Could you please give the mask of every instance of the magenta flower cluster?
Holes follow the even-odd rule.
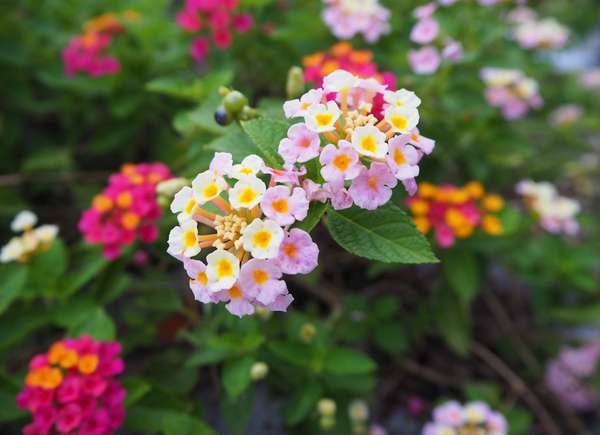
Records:
[[[340,39],[350,39],[361,33],[368,43],[375,43],[381,36],[390,32],[390,27],[389,23],[390,15],[390,11],[379,3],[379,0],[323,0],[325,7],[322,13],[322,18],[334,36]]]
[[[434,16],[438,6],[435,2],[431,2],[415,9],[413,14],[418,20],[411,30],[410,35],[411,41],[423,46],[416,50],[411,50],[408,54],[409,64],[415,73],[425,75],[434,73],[439,67],[443,59],[453,63],[460,61],[463,56],[463,48],[461,43],[449,37],[442,37],[440,34],[440,27],[439,23]],[[446,7],[453,3],[443,2],[439,2]]]
[[[217,48],[224,49],[231,45],[234,31],[238,33],[244,33],[250,30],[253,24],[253,19],[250,14],[237,12],[239,0],[185,0],[184,8],[178,12],[176,19],[179,26],[188,32],[196,33],[206,28],[210,36],[198,36],[192,41],[191,54],[198,61],[203,60],[209,53],[211,39]]]
[[[77,434],[82,435],[111,435],[123,423],[125,416],[124,400],[126,396],[126,391],[115,377],[124,370],[124,364],[120,357],[121,345],[117,342],[108,342],[96,341],[87,335],[76,339],[67,339],[54,343],[48,352],[34,356],[30,362],[24,389],[17,395],[17,404],[20,408],[28,410],[33,416],[33,422],[23,428],[23,435]]]

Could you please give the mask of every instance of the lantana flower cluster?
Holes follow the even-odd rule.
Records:
[[[179,26],[188,32],[196,33],[204,29],[208,32],[210,36],[198,36],[192,41],[191,54],[198,61],[202,61],[209,53],[211,40],[218,49],[226,49],[232,44],[234,31],[241,34],[250,30],[254,24],[251,14],[238,12],[239,0],[186,0],[183,9],[177,13],[176,19]]]
[[[17,407],[30,411],[34,420],[22,430],[25,435],[47,435],[57,433],[89,435],[94,434],[112,434],[122,425],[125,415],[124,400],[127,392],[116,378],[124,369],[124,362],[120,359],[121,345],[117,342],[96,341],[87,335],[76,339],[65,339],[55,342],[46,353],[39,354],[33,357],[29,364],[29,370],[25,378],[25,387],[17,396]]]
[[[558,356],[549,362],[545,376],[545,382],[548,387],[560,400],[566,406],[577,411],[583,412],[595,410],[600,403],[600,391],[595,387],[592,379],[597,370],[600,359],[600,341],[594,341],[577,348],[569,347],[562,348]]]
[[[120,18],[115,14],[109,13],[98,16],[86,22],[83,33],[72,38],[69,43],[63,50],[62,55],[65,71],[68,76],[73,76],[80,72],[85,73],[93,77],[117,74],[120,69],[120,61],[114,56],[107,54],[114,37],[124,31],[124,21],[133,21],[139,18],[135,11],[125,11]]]
[[[172,178],[171,172],[167,166],[161,163],[143,163],[141,164],[123,164],[121,171],[110,176],[108,185],[103,192],[95,196],[92,202],[92,206],[83,213],[79,222],[79,228],[88,243],[103,245],[103,252],[106,259],[113,260],[120,256],[123,247],[132,243],[138,238],[145,243],[150,243],[158,237],[157,221],[162,213],[157,201],[156,186],[159,182]]]
[[[538,19],[534,10],[524,7],[520,7],[509,14],[509,19],[516,23],[512,31],[512,36],[519,44],[522,48],[533,49],[554,50],[564,47],[569,38],[569,29],[554,18],[546,18]]]
[[[577,214],[580,212],[581,207],[579,202],[573,199],[561,196],[554,185],[548,182],[535,182],[531,180],[523,180],[516,185],[516,192],[523,197],[527,206],[539,220],[540,226],[546,231],[553,234],[563,234],[571,236],[576,235],[579,231],[579,225],[576,219]]]
[[[176,213],[179,224],[170,231],[167,252],[183,262],[195,299],[203,303],[227,302],[226,309],[231,313],[240,317],[254,313],[257,307],[275,311],[285,311],[293,299],[282,276],[309,273],[317,266],[318,248],[308,233],[291,225],[307,217],[309,202],[306,193],[299,185],[298,173],[268,168],[259,156],[249,155],[240,164],[234,164],[230,153],[216,153],[208,170],[197,175],[189,186],[183,187],[175,196],[171,205],[171,212]],[[206,251],[208,251],[204,261],[193,258]],[[259,176],[270,177],[268,186]]]
[[[501,235],[503,231],[503,226],[496,214],[504,208],[504,200],[496,194],[486,194],[484,187],[478,181],[472,181],[461,187],[446,184],[438,186],[425,182],[419,184],[418,191],[414,197],[407,199],[407,204],[413,215],[415,225],[424,235],[433,230],[436,243],[443,248],[451,247],[457,239],[469,238],[478,227],[489,235]]]
[[[490,435],[506,435],[508,432],[508,426],[506,418],[500,413],[493,410],[486,403],[478,401],[472,402],[462,405],[455,401],[449,401],[433,409],[433,420],[425,425],[423,431],[423,435],[460,435],[467,434]]]
[[[32,212],[27,209],[18,213],[11,223],[11,230],[19,235],[12,238],[7,244],[3,246],[0,252],[0,263],[19,262],[24,263],[37,254],[45,251],[50,248],[58,233],[58,226],[46,224],[34,228],[39,218]]]
[[[449,37],[442,37],[441,35],[439,22],[435,19],[434,14],[437,9],[437,3],[431,2],[415,9],[413,14],[418,21],[411,30],[410,35],[411,41],[422,46],[419,50],[411,50],[408,54],[409,63],[414,72],[418,74],[433,74],[439,67],[443,59],[453,63],[460,61],[463,56],[463,48],[461,43]]]
[[[482,69],[480,75],[487,87],[485,92],[485,96],[489,104],[500,109],[505,119],[512,120],[521,118],[527,115],[530,109],[534,108],[538,108],[543,105],[543,101],[539,93],[539,87],[537,81],[526,76],[520,70],[487,67]]]
[[[411,195],[416,191],[416,178],[419,174],[419,163],[424,155],[431,154],[436,142],[421,135],[418,129],[420,99],[410,90],[389,91],[374,78],[362,79],[344,70],[337,70],[325,77],[322,87],[310,90],[299,99],[288,101],[284,104],[285,115],[289,118],[303,118],[303,122],[296,123],[289,128],[287,137],[280,142],[278,151],[284,160],[287,168],[302,168],[308,162],[318,159],[323,184],[316,183],[312,180],[304,180],[303,185],[309,199],[323,202],[329,200],[335,209],[349,208],[354,204],[365,209],[373,210],[387,203],[391,198],[392,190],[400,181]],[[378,97],[383,99],[383,106],[377,109],[374,103]]]
[[[341,39],[350,39],[359,34],[363,36],[367,42],[372,43],[376,42],[381,36],[390,32],[391,28],[389,22],[391,16],[390,11],[379,3],[379,0],[323,0],[325,7],[322,13],[322,19],[336,38]]]
[[[378,66],[373,60],[373,55],[372,51],[367,49],[361,50],[357,50],[353,48],[352,44],[346,41],[342,41],[335,44],[326,52],[319,52],[308,55],[303,58],[304,78],[306,82],[311,82],[318,87],[322,86],[324,78],[331,73],[339,69],[347,71],[361,78],[374,78],[379,82],[387,86],[387,89],[392,90],[396,88],[396,78],[394,73],[389,71],[380,72]]]

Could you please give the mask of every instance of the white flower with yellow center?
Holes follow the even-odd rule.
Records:
[[[20,258],[25,254],[25,249],[21,240],[19,237],[14,237],[4,246],[3,246],[0,252],[0,263],[6,263],[18,260]]]
[[[256,155],[252,154],[243,159],[240,164],[233,165],[230,175],[231,177],[239,180],[248,177],[255,177],[261,172],[264,167],[264,162],[262,158]]]
[[[330,101],[325,104],[315,104],[310,108],[305,116],[305,121],[308,128],[313,131],[319,133],[335,130],[335,125],[341,114],[341,112],[337,104],[333,101]]]
[[[200,252],[199,238],[197,226],[197,222],[193,220],[188,220],[175,227],[170,231],[168,239],[168,247],[167,252],[172,255],[177,257],[182,255],[186,257],[192,257],[196,255]]]
[[[215,175],[213,171],[206,171],[199,174],[192,182],[192,187],[193,195],[199,206],[202,205],[209,201],[216,198],[223,191],[227,188],[227,183],[223,177]]]
[[[170,207],[171,212],[177,213],[178,222],[181,223],[192,219],[198,208],[199,204],[194,196],[192,187],[186,186],[176,193]]]
[[[406,134],[413,130],[417,125],[419,121],[419,114],[417,108],[390,106],[385,111],[385,119],[391,127],[393,132]]]
[[[348,93],[353,88],[359,85],[360,79],[356,76],[344,70],[336,70],[324,77],[323,82],[323,89],[327,92],[331,92]]]
[[[356,129],[352,135],[352,145],[360,155],[376,158],[384,158],[388,151],[388,145],[386,142],[386,135],[376,127],[372,126],[364,126]]]
[[[531,98],[538,93],[538,85],[536,81],[530,78],[524,78],[517,83],[516,88],[518,94],[523,98],[527,99]]]
[[[46,245],[46,246],[52,243],[55,239],[57,235],[59,230],[58,226],[49,224],[45,224],[38,227],[33,230],[34,234],[41,244]]]
[[[401,89],[396,91],[386,91],[384,94],[384,101],[391,105],[391,106],[407,108],[417,108],[421,103],[421,99],[413,92],[405,89]]]
[[[238,258],[230,252],[220,249],[218,249],[206,256],[207,266],[205,271],[209,290],[213,292],[232,288],[239,277],[240,265]]]
[[[251,209],[260,203],[266,190],[266,186],[263,181],[255,177],[246,177],[245,179],[239,180],[229,192],[229,202],[234,209],[246,208]]]
[[[243,246],[244,250],[251,253],[254,258],[263,259],[268,259],[275,258],[278,254],[280,246],[284,236],[283,230],[275,221],[267,219],[263,221],[257,218],[244,229],[243,234]]]
[[[471,424],[478,424],[482,423],[486,421],[490,411],[488,406],[482,402],[472,402],[465,405],[463,409],[463,418],[466,423]]]
[[[30,230],[36,224],[38,219],[36,215],[32,212],[28,210],[25,210],[18,213],[15,217],[11,223],[11,227],[12,231],[17,232],[25,231],[26,230]]]

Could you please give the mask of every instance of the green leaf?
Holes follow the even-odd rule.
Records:
[[[146,90],[157,93],[163,94],[177,98],[198,101],[202,100],[208,93],[216,90],[219,86],[228,84],[231,80],[233,76],[232,71],[217,71],[200,78],[196,77],[163,77],[152,80],[146,84]]]
[[[102,307],[97,306],[88,311],[80,320],[80,321],[71,326],[70,333],[73,336],[88,334],[99,340],[113,340],[115,337],[115,326],[111,318]]]
[[[324,364],[324,371],[328,373],[339,375],[347,375],[369,373],[376,369],[376,364],[370,357],[360,352],[347,348],[333,348],[326,354]]]
[[[437,288],[432,298],[432,316],[438,331],[452,349],[461,355],[466,356],[469,350],[471,341],[471,333],[470,306],[465,306],[459,302],[454,292],[441,288]]]
[[[242,128],[258,148],[259,154],[264,160],[267,165],[274,168],[280,168],[282,160],[277,151],[280,141],[287,136],[287,132],[289,125],[285,122],[273,119],[261,117],[253,120],[241,122]]]
[[[78,253],[73,259],[72,271],[67,274],[59,291],[63,295],[68,296],[76,292],[104,269],[104,268],[108,263],[101,253],[99,249],[94,249]]]
[[[397,323],[386,323],[382,324],[378,324],[375,328],[374,335],[375,341],[379,347],[388,352],[393,353],[401,353],[405,351],[409,348],[409,341],[404,326]]]
[[[208,348],[199,351],[192,354],[185,363],[185,367],[195,367],[207,365],[217,363],[222,361],[232,354],[232,351],[226,349],[212,348]]]
[[[129,408],[136,403],[148,393],[151,389],[150,384],[140,378],[129,377],[123,379],[123,385],[127,391],[127,395],[125,401],[125,407]]]
[[[34,256],[30,262],[30,268],[28,285],[34,294],[38,294],[49,287],[54,285],[57,279],[66,271],[68,262],[67,251],[63,242],[59,239],[55,239],[50,248],[46,251]]]
[[[236,398],[244,392],[251,382],[251,369],[254,362],[253,358],[249,356],[244,356],[244,357],[231,361],[227,362],[224,367],[222,377],[223,384],[228,395],[232,398]]]
[[[314,227],[318,224],[328,208],[327,203],[313,202],[310,206],[308,213],[306,217],[303,221],[296,222],[295,227],[303,230],[307,232],[311,232]]]
[[[291,342],[277,341],[271,341],[268,345],[269,350],[275,355],[281,359],[293,365],[308,368],[313,366],[314,355],[313,348],[307,344]]]
[[[199,419],[182,412],[173,410],[142,406],[134,406],[127,409],[127,418],[124,427],[137,431],[145,433],[155,433],[159,431],[167,435],[217,435],[217,433]]]
[[[17,409],[15,395],[16,394],[5,391],[0,391],[0,422],[7,422],[19,419],[26,416],[28,414],[26,412],[18,408]]]
[[[235,435],[240,435],[244,433],[253,414],[254,402],[254,388],[248,388],[241,396],[235,399],[232,398],[227,395],[221,395],[220,406],[220,415],[226,423],[229,430]]]
[[[466,398],[470,401],[484,401],[494,408],[498,405],[500,398],[501,391],[498,385],[490,382],[474,382],[472,383],[467,383],[464,387],[464,393]]]
[[[322,397],[323,391],[322,387],[317,382],[313,381],[301,386],[300,390],[290,402],[289,402],[284,411],[284,415],[288,424],[293,425],[297,424],[303,420],[315,407],[318,400]]]
[[[460,298],[463,303],[469,304],[476,295],[479,289],[480,281],[480,273],[475,255],[471,252],[455,248],[447,250],[442,257],[442,262],[444,274],[448,282],[452,288]]]
[[[8,265],[5,265],[0,268],[0,316],[8,308],[14,299],[18,297],[25,284],[27,279],[28,269],[25,265],[17,264],[12,264]]]
[[[243,131],[241,131],[237,125],[233,125],[228,127],[224,135],[218,137],[207,145],[208,149],[221,152],[230,152],[236,162],[241,162],[242,159],[248,155],[258,153],[255,145]]]
[[[388,204],[373,211],[364,210],[357,207],[339,211],[329,209],[327,225],[331,234],[338,244],[351,253],[370,259],[390,263],[394,262],[403,263],[430,263],[438,261],[425,238],[414,226],[411,220],[402,209],[392,203]]]

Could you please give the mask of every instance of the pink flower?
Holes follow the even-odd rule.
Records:
[[[227,290],[224,290],[217,292],[216,297],[220,298],[220,300],[229,301],[224,307],[232,314],[241,317],[255,313],[255,308],[252,302],[252,298],[243,287],[239,280],[234,286]]]
[[[349,39],[358,34],[362,34],[369,43],[375,42],[384,34],[389,33],[390,29],[389,21],[390,15],[389,10],[379,4],[378,0],[370,1],[368,5],[364,5],[360,8],[355,7],[355,2],[346,0],[324,0],[326,7],[323,11],[322,16],[323,20],[333,34],[339,39]]]
[[[242,266],[240,273],[240,284],[245,288],[248,295],[252,295],[260,304],[268,305],[274,302],[278,296],[283,295],[287,293],[287,286],[285,281],[281,280],[282,272],[278,263],[273,260],[267,260],[251,259]]]
[[[81,387],[81,381],[78,377],[74,376],[68,376],[63,382],[58,390],[57,399],[58,397],[59,402],[64,403],[75,401],[79,398]]]
[[[397,179],[404,180],[417,177],[419,173],[419,168],[418,164],[420,159],[420,154],[413,146],[408,144],[410,137],[409,135],[398,135],[389,141],[389,154],[387,160],[389,167],[392,171]]]
[[[176,18],[177,24],[185,30],[189,32],[196,32],[200,30],[202,26],[199,16],[195,11],[185,9],[177,13]]]
[[[288,294],[281,295],[276,298],[274,302],[266,307],[272,311],[276,311],[285,312],[294,299],[291,294],[287,293]]]
[[[183,262],[184,267],[190,279],[189,285],[194,295],[194,299],[203,303],[213,303],[217,302],[212,291],[208,287],[208,280],[205,273],[206,266],[202,261],[191,259],[184,257]]]
[[[233,25],[236,31],[240,33],[244,33],[248,31],[252,28],[253,24],[253,17],[249,14],[240,14],[235,16],[233,21]]]
[[[208,168],[216,174],[216,175],[223,176],[227,174],[232,170],[233,164],[233,159],[231,153],[221,152],[216,152]]]
[[[319,160],[322,165],[321,174],[326,181],[350,180],[356,178],[360,173],[363,167],[359,160],[358,154],[349,142],[344,140],[340,140],[337,147],[333,144],[329,144],[322,149]]]
[[[283,226],[292,224],[297,220],[302,221],[306,216],[308,211],[309,203],[306,197],[305,191],[301,188],[297,187],[292,190],[289,186],[282,185],[278,185],[273,187],[268,188],[263,197],[261,204],[261,209],[266,216]]]
[[[455,242],[455,238],[453,230],[447,224],[441,224],[435,227],[435,238],[439,246],[444,248],[452,246]]]
[[[323,190],[327,195],[331,202],[332,207],[336,210],[340,210],[349,208],[353,205],[353,200],[348,191],[344,186],[343,180],[333,180],[323,185]]]
[[[437,70],[440,64],[440,56],[438,50],[434,47],[428,45],[417,50],[411,50],[409,53],[409,63],[414,72],[418,74],[432,74]]]
[[[414,9],[413,14],[414,17],[420,19],[424,19],[429,18],[434,14],[437,9],[437,4],[433,1],[418,7]]]
[[[290,100],[285,102],[283,106],[284,111],[286,118],[298,117],[299,116],[304,116],[313,105],[321,103],[324,93],[322,89],[311,89],[306,93],[299,99]]]
[[[219,48],[223,49],[227,48],[231,45],[232,41],[232,37],[231,33],[228,29],[225,28],[213,29],[213,38],[215,45]]]
[[[309,202],[316,201],[324,203],[328,198],[327,192],[324,191],[322,186],[309,179],[305,179],[302,183],[302,188],[305,190],[307,198]]]
[[[192,42],[190,49],[193,58],[197,61],[201,61],[205,59],[209,52],[209,42],[207,38],[201,37],[196,37]]]
[[[310,236],[306,231],[296,228],[294,228],[287,232],[280,246],[279,254],[277,259],[283,272],[287,274],[304,274],[309,273],[317,267],[318,263],[318,259],[319,249]]]
[[[413,42],[423,45],[428,44],[434,40],[439,33],[439,24],[435,19],[431,18],[424,18],[417,22],[415,26],[411,29],[410,38]]]
[[[436,422],[456,427],[462,425],[463,421],[463,408],[458,402],[454,401],[449,401],[435,408],[433,412],[433,417]]]
[[[318,134],[308,129],[304,123],[298,123],[291,126],[288,131],[288,136],[280,141],[278,152],[284,159],[288,163],[305,162],[318,156],[320,148],[320,139]]]
[[[409,139],[408,143],[416,147],[425,154],[429,155],[433,150],[435,146],[435,141],[429,138],[420,135],[418,128],[413,129],[409,135]]]
[[[303,165],[299,168],[294,167],[293,164],[285,163],[283,169],[278,169],[267,167],[262,168],[263,173],[271,175],[271,183],[290,183],[293,185],[300,185],[300,178],[305,175],[307,171]]]
[[[352,181],[352,185],[348,191],[354,202],[358,206],[365,209],[373,210],[386,203],[390,200],[392,193],[392,189],[397,183],[397,179],[386,164],[378,163],[374,162],[369,169],[364,169],[359,176]]]
[[[445,40],[445,43],[442,52],[442,58],[446,59],[452,62],[457,62],[461,60],[464,56],[463,47],[461,43],[457,41],[452,39]]]
[[[59,413],[56,422],[56,429],[61,433],[67,433],[72,431],[79,426],[82,418],[81,408],[76,404],[69,404],[62,408]]]

